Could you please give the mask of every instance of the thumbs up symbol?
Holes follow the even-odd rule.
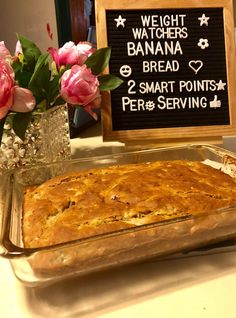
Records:
[[[214,100],[212,101],[210,101],[210,108],[217,108],[221,107],[221,101],[217,99],[217,95],[214,95]]]

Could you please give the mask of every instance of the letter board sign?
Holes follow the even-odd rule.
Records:
[[[103,106],[103,120],[104,140],[159,139],[173,139],[184,136],[188,138],[195,137],[231,135],[235,133],[235,63],[234,30],[232,12],[232,5],[230,0],[220,1],[188,1],[120,1],[116,3],[106,0],[97,0],[96,5],[97,31],[97,39],[99,47],[110,45],[112,50],[109,68],[109,72],[122,78],[124,82],[118,89],[104,95],[105,102]]]

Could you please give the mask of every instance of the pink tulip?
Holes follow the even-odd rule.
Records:
[[[91,46],[93,45],[89,42],[79,42],[76,47],[77,47],[78,52],[79,52],[81,57],[81,61],[80,65],[84,64],[84,63],[88,57],[96,51],[96,49]],[[78,62],[77,64],[79,64]]]
[[[91,70],[86,67],[86,65],[81,66],[77,65],[73,65],[71,69],[67,70],[62,76],[61,81],[61,88],[60,92],[63,99],[67,102],[73,105],[83,105],[85,106],[92,102],[98,95],[98,90],[99,82],[96,76],[92,74]]]
[[[15,56],[18,57],[19,54],[23,54],[22,49],[22,47],[20,41],[18,40],[16,44],[15,52]]]
[[[63,65],[65,66],[69,64],[70,65],[81,65],[84,63],[88,56],[90,56],[94,51],[90,42],[81,42],[77,45],[74,44],[74,42],[70,41],[66,43],[58,50],[54,48],[49,48],[48,50],[56,64],[58,68],[58,69]]]
[[[22,88],[18,86],[14,86],[14,92],[13,99],[14,101],[10,109],[16,112],[28,112],[33,110],[36,104],[35,98],[34,97],[31,91],[25,88]]]
[[[0,58],[3,58],[5,60],[10,57],[11,57],[11,55],[9,51],[6,47],[4,41],[0,41]]]
[[[13,70],[7,62],[2,58],[0,58],[0,119],[4,118],[10,109],[12,105],[13,101],[13,96],[14,78],[14,74]]]
[[[101,104],[101,99],[102,101],[101,95],[99,89],[98,89],[95,95],[95,98],[88,104],[83,107],[85,111],[87,111],[95,120],[99,119],[97,118],[97,114],[94,112],[93,111],[94,108],[100,108]]]
[[[21,112],[26,112],[30,111],[34,108],[35,104],[35,99],[31,91],[27,89],[21,88],[15,84],[14,77],[14,72],[12,68],[4,59],[0,58],[0,119],[4,118],[10,110]]]

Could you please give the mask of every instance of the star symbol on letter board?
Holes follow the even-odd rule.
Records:
[[[224,90],[225,88],[226,83],[223,83],[221,79],[217,84],[216,82],[217,88],[217,90]]]
[[[114,19],[115,22],[116,20],[116,27],[122,26],[124,28],[125,27],[125,23],[126,19],[124,17],[123,19],[121,15],[119,15],[118,18]]]
[[[207,27],[208,25],[208,21],[210,18],[211,17],[207,17],[205,14],[201,14],[203,15],[197,19],[200,21],[200,26],[203,26],[205,24]]]

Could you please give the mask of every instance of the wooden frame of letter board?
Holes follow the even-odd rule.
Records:
[[[192,0],[145,0],[121,0],[117,1],[105,0],[96,0],[95,5],[96,22],[97,42],[98,48],[104,47],[108,46],[106,19],[106,10],[113,10],[170,9],[178,9],[182,8],[186,9],[197,8],[223,8],[226,64],[229,109],[230,125],[218,125],[206,126],[165,128],[128,130],[112,130],[111,100],[109,92],[103,92],[102,118],[103,138],[104,141],[121,141],[126,143],[126,145],[161,145],[167,145],[179,143],[199,143],[203,142],[216,143],[220,143],[223,136],[232,135],[236,135],[236,73],[234,34],[233,7],[232,0],[200,0],[196,1]],[[108,67],[105,73],[109,73]]]

